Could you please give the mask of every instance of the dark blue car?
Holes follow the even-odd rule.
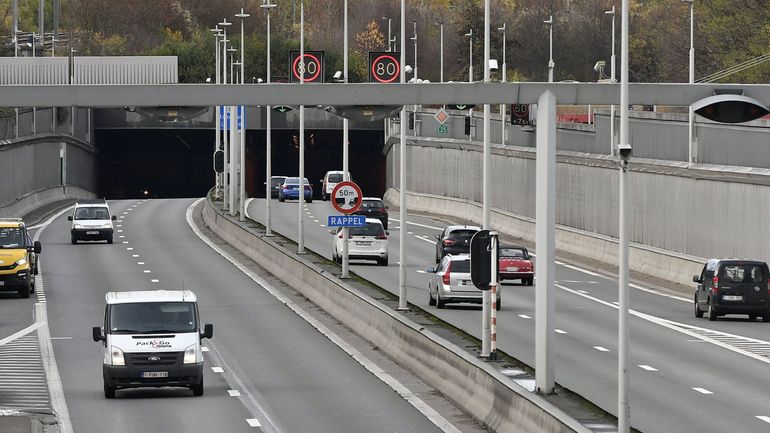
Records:
[[[288,199],[299,199],[300,179],[299,177],[287,177],[281,187],[278,194],[278,198],[281,203]],[[304,198],[306,202],[311,203],[313,198],[313,194],[312,185],[308,182],[307,178],[304,178]]]

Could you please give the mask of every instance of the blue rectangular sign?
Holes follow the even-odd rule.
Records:
[[[328,227],[361,227],[365,226],[366,216],[362,215],[328,215]]]

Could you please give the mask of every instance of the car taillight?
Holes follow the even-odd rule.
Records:
[[[375,237],[375,239],[380,240],[387,240],[387,236],[384,234],[380,234]]]
[[[714,276],[712,282],[713,280],[713,285],[711,291],[714,294],[718,293],[718,291],[719,281],[718,276]]]
[[[450,276],[451,266],[451,262],[449,262],[447,266],[446,270],[442,278],[442,280],[444,284],[449,285],[450,283]]]
[[[342,230],[338,236],[339,239],[342,239],[343,237],[343,233]]]
[[[445,246],[449,246],[454,245],[456,241],[452,239],[445,239],[443,242],[443,243]]]

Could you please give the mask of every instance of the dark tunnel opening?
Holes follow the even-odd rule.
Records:
[[[121,129],[97,130],[94,137],[98,153],[98,194],[109,199],[142,198],[183,198],[204,196],[215,183],[212,156],[215,135],[213,130],[180,129],[131,130]],[[365,196],[382,196],[385,190],[385,157],[382,153],[383,144],[382,131],[351,130],[349,134],[350,171],[354,181],[361,187]],[[315,198],[320,199],[320,181],[327,170],[342,170],[342,130],[305,130],[305,176],[313,186]],[[265,130],[248,131],[246,138],[246,184],[248,197],[265,197]],[[299,171],[298,130],[272,130],[272,175],[297,176]]]

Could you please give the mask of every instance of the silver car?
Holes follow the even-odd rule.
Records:
[[[431,267],[427,269],[427,273],[432,273],[429,283],[429,305],[434,305],[441,310],[448,303],[482,303],[483,292],[473,285],[470,273],[470,254],[459,254],[455,255],[447,254],[440,262],[436,268]],[[498,285],[496,309],[501,310],[501,297]]]

